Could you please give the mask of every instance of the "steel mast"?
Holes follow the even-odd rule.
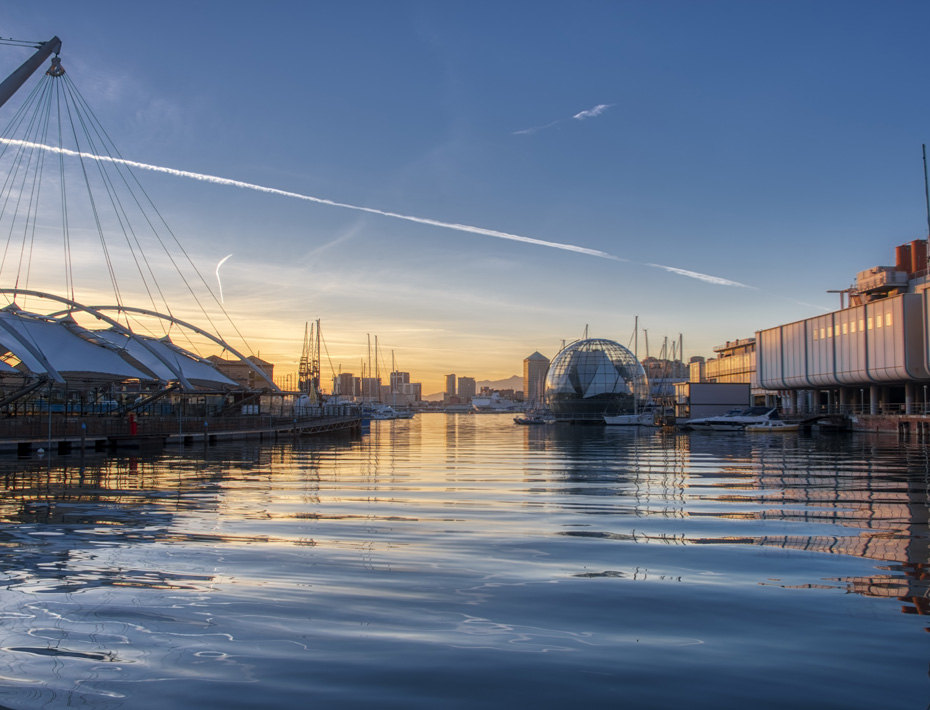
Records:
[[[53,53],[57,56],[60,52],[61,46],[61,40],[55,36],[51,40],[41,43],[36,52],[0,84],[0,106],[1,108],[47,58]]]

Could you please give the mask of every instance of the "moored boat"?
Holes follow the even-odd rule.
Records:
[[[800,427],[800,423],[789,423],[781,420],[771,419],[769,421],[761,423],[747,425],[744,431],[755,433],[786,433],[799,431]]]
[[[656,415],[654,411],[649,410],[634,414],[610,415],[603,415],[605,425],[612,426],[647,426],[649,427],[656,426]]]
[[[514,423],[522,425],[538,425],[545,424],[546,420],[540,416],[528,414],[524,416],[518,416],[514,417]]]
[[[729,431],[743,431],[747,426],[763,424],[777,418],[777,408],[762,406],[757,406],[746,409],[736,409],[722,415],[690,420],[682,424],[694,430]]]

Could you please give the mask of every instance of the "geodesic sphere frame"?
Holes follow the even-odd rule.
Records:
[[[598,418],[605,415],[631,414],[645,406],[648,398],[648,383],[644,369],[633,353],[614,341],[603,339],[584,339],[571,344],[562,349],[551,362],[546,378],[545,393],[548,406],[553,413],[571,418]]]

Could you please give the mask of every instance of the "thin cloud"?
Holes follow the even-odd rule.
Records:
[[[612,106],[612,104],[600,104],[588,110],[581,111],[572,117],[577,120],[584,120],[599,116]]]
[[[561,120],[557,120],[545,125],[516,131],[513,132],[514,135],[520,135],[522,134],[527,135],[532,134],[550,127],[562,122]]]
[[[224,303],[222,284],[220,277],[220,267],[234,254],[229,254],[220,260],[216,267],[215,273],[217,281],[219,288],[220,302]]]
[[[614,104],[599,104],[592,108],[584,110],[574,115],[570,118],[581,121],[599,116]],[[512,135],[529,135],[552,127],[571,119],[558,119],[547,124],[540,126],[514,131]]]

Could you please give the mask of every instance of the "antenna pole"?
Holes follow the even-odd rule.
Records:
[[[925,197],[927,210],[928,230],[928,236],[930,236],[930,188],[928,188],[927,163],[926,148],[926,144],[922,144],[922,148],[924,169],[925,189]]]

